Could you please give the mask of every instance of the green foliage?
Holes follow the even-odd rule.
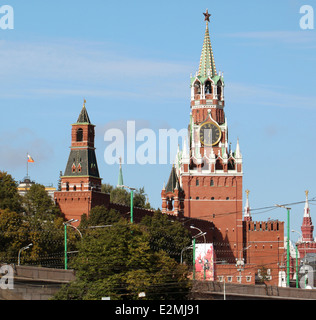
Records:
[[[0,261],[7,263],[17,263],[19,250],[23,247],[31,243],[34,245],[21,253],[21,262],[23,263],[59,267],[62,263],[63,255],[57,254],[63,252],[64,237],[63,228],[63,221],[60,212],[46,192],[44,186],[37,184],[31,186],[25,197],[20,197],[17,191],[17,185],[11,176],[5,172],[0,172]],[[69,231],[69,248],[75,248],[76,237],[73,230]]]
[[[6,172],[4,172],[0,171],[0,209],[8,209],[12,211],[19,212],[21,211],[21,198],[18,193],[17,190],[17,184],[14,180],[11,175]]]
[[[111,225],[111,224],[119,221],[121,217],[120,213],[113,209],[108,209],[104,206],[94,206],[90,211],[89,218],[85,215],[81,218],[80,227],[81,228],[85,228],[93,226],[107,225]]]
[[[23,199],[23,205],[25,210],[28,215],[32,215],[38,217],[44,218],[48,218],[52,215],[60,215],[59,209],[53,202],[51,198],[46,191],[44,186],[40,184],[33,184],[27,192]]]
[[[150,240],[151,247],[155,249],[156,248],[163,250],[169,254],[169,256],[175,259],[180,263],[180,256],[182,249],[190,245],[191,243],[191,238],[189,233],[183,226],[180,222],[172,220],[162,213],[158,209],[153,216],[146,216],[142,219],[141,224],[147,227],[147,229],[151,235]],[[191,254],[187,251],[184,256],[191,261]]]
[[[85,234],[79,246],[79,253],[77,257],[73,262],[72,267],[76,269],[76,281],[63,287],[54,298],[57,299],[95,299],[100,300],[102,297],[109,296],[113,299],[137,299],[140,292],[146,292],[146,299],[180,299],[185,297],[189,289],[189,284],[186,267],[178,264],[175,260],[171,258],[163,251],[152,251],[150,243],[150,235],[144,226],[132,224],[122,218],[120,221],[107,228],[97,229]]]
[[[101,191],[105,193],[109,193],[110,195],[110,201],[114,203],[125,205],[130,205],[131,197],[131,193],[125,189],[123,188],[118,187],[114,187],[108,184],[103,184],[101,188]],[[141,188],[133,192],[133,203],[134,207],[144,208],[147,209],[151,209],[151,206],[147,198],[144,187]]]
[[[14,211],[10,211],[8,208],[4,210],[0,210],[0,261],[9,262],[15,257],[17,258],[18,252],[22,245],[25,240],[25,235],[26,229],[23,223],[22,216]]]

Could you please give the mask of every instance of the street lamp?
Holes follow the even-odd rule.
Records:
[[[26,246],[20,249],[18,253],[18,265],[20,265],[20,258],[21,252],[30,248],[33,244],[31,243]]]
[[[132,224],[133,222],[133,191],[137,189],[136,188],[128,187],[130,186],[121,185],[117,185],[117,187],[124,188],[125,188],[129,189],[131,193],[130,208],[130,218]]]
[[[236,263],[237,271],[239,271],[240,273],[240,284],[241,282],[241,273],[243,270],[244,272],[244,258],[242,258],[242,252],[247,250],[253,245],[249,245],[249,246],[240,250],[239,254],[239,258],[240,259],[236,258]]]
[[[193,245],[186,247],[181,250],[180,264],[184,263],[183,262],[183,253],[184,251],[189,249],[193,249]]]
[[[206,277],[205,260],[205,259],[206,237],[205,239],[206,232],[202,232],[202,230],[196,227],[191,225],[190,227],[191,229],[195,229],[199,231],[199,233],[193,237],[193,280],[195,280],[195,252],[196,238],[203,236],[204,238],[204,258],[203,262],[204,276],[204,281]]]
[[[290,249],[289,245],[290,233],[290,212],[291,208],[276,204],[275,206],[279,207],[284,208],[287,210],[287,287],[290,287]]]
[[[64,225],[64,257],[65,265],[65,269],[66,271],[68,266],[67,249],[67,226],[75,227],[70,224],[73,222],[77,222],[80,220],[76,219],[71,219],[63,223]],[[78,230],[82,238],[82,236],[80,232],[77,228],[74,229]]]

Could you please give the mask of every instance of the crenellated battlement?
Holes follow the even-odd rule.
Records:
[[[272,220],[270,221],[244,221],[246,225],[246,230],[249,231],[263,231],[261,232],[268,231],[279,231],[284,228],[284,222],[283,222],[276,220]]]

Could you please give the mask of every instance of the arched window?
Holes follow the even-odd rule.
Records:
[[[233,159],[229,159],[228,162],[228,170],[235,170],[235,161]]]
[[[217,83],[217,99],[219,99],[219,101],[222,97],[222,82],[219,80]]]
[[[83,129],[81,128],[79,128],[76,133],[76,141],[78,142],[83,141]]]
[[[208,94],[212,94],[212,85],[211,81],[207,80],[205,83],[205,92],[206,96]]]
[[[69,182],[66,182],[66,191],[69,191]]]
[[[223,170],[223,164],[221,160],[219,159],[217,159],[215,165],[215,169],[218,170]]]
[[[200,94],[201,94],[201,88],[199,80],[198,82],[197,80],[194,84],[194,93],[195,95]]]

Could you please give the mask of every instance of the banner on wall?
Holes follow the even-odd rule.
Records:
[[[203,280],[204,278],[204,268],[205,270],[205,279],[207,280],[214,281],[214,251],[213,244],[211,243],[200,243],[195,245],[195,263],[196,279],[199,280]]]

